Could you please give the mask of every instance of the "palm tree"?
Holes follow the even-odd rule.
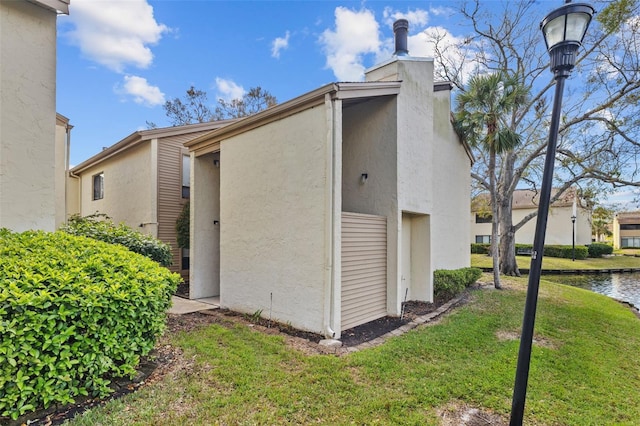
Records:
[[[517,109],[527,100],[528,90],[516,79],[501,72],[491,74],[474,76],[469,82],[466,91],[459,93],[456,98],[457,108],[455,115],[455,123],[458,134],[472,146],[480,149],[488,154],[488,182],[484,178],[485,186],[490,195],[490,203],[492,214],[491,254],[493,261],[494,286],[501,289],[499,265],[499,237],[498,233],[499,209],[499,193],[496,183],[496,165],[498,155],[511,151],[520,144],[521,136],[510,128],[508,123]]]

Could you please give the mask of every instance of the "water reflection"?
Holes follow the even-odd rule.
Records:
[[[611,274],[577,275],[545,275],[541,278],[546,279],[561,283],[575,286],[590,290],[613,298],[631,303],[640,309],[640,273],[613,273]]]

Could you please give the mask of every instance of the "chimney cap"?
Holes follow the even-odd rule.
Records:
[[[408,43],[407,39],[408,35],[408,26],[409,28],[408,20],[404,19],[399,19],[394,22],[393,27],[394,34],[395,38],[395,49],[394,56],[404,56],[408,55]]]

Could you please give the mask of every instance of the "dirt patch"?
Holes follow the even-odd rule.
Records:
[[[534,335],[533,341],[533,345],[550,349],[557,349],[557,345],[551,340],[540,336]],[[510,331],[496,331],[496,336],[499,340],[504,341],[514,341],[520,339],[521,335],[516,332]]]
[[[448,404],[444,407],[438,410],[438,415],[441,421],[441,425],[446,426],[489,426],[487,425],[500,426],[507,425],[508,421],[499,415],[472,407],[462,402],[457,401]]]

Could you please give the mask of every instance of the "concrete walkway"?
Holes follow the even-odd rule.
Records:
[[[176,296],[172,296],[172,306],[167,312],[170,314],[181,315],[206,310],[219,309],[220,305],[219,297],[214,297],[198,299],[188,299]]]

